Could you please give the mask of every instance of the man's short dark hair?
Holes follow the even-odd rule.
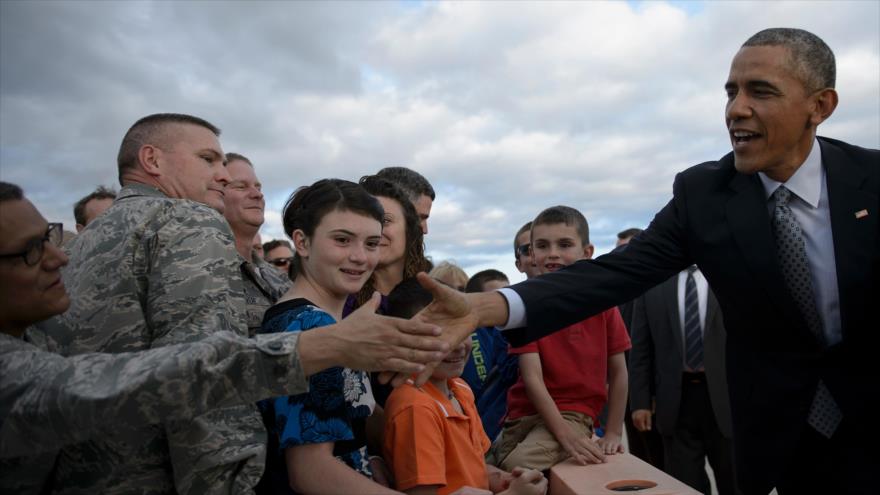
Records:
[[[836,81],[836,66],[835,57],[829,46],[820,38],[814,34],[801,29],[791,28],[770,28],[761,31],[749,38],[742,46],[746,47],[769,46],[783,46],[789,49],[791,69],[802,82],[806,90],[810,93],[826,88],[834,88]]]
[[[229,163],[235,160],[244,161],[253,168],[253,163],[246,157],[238,153],[230,152],[225,154],[226,162]]]
[[[516,239],[525,232],[530,232],[532,225],[532,221],[529,221],[520,228],[515,235],[513,243],[514,250],[515,256],[518,260],[519,254],[519,246]]]
[[[411,277],[403,280],[388,294],[387,308],[386,315],[401,318],[409,319],[433,301],[433,297],[431,293],[420,285],[415,277]]]
[[[465,292],[468,293],[483,292],[484,285],[488,282],[495,281],[502,281],[509,284],[509,278],[502,272],[495,269],[487,269],[474,274],[468,281],[466,285]]]
[[[566,206],[558,205],[546,209],[540,213],[533,222],[532,229],[536,226],[541,225],[563,224],[575,227],[578,234],[584,246],[590,244],[589,239],[589,227],[586,218],[577,209]]]
[[[394,183],[404,191],[414,204],[422,194],[430,197],[432,201],[435,199],[435,192],[433,188],[426,178],[417,172],[405,167],[387,167],[380,170],[376,175]]]
[[[138,161],[138,154],[141,147],[145,144],[159,145],[169,138],[165,131],[169,124],[190,124],[206,128],[217,136],[221,133],[220,129],[207,121],[198,117],[185,114],[169,113],[161,113],[146,116],[140,119],[132,125],[123,138],[117,158],[118,169],[121,185],[123,171],[136,168]]]
[[[267,242],[263,244],[263,249],[264,253],[267,253],[273,249],[278,248],[276,247],[282,246],[286,247],[293,251],[291,244],[286,240],[281,239],[279,240],[272,240]]]
[[[622,231],[617,234],[617,238],[621,240],[631,238],[643,232],[643,229],[637,228],[629,228]]]
[[[77,224],[86,225],[87,221],[85,210],[88,203],[93,200],[110,199],[112,200],[116,198],[116,191],[115,191],[102,185],[99,186],[91,193],[77,201],[74,206],[74,216]]]
[[[0,181],[0,202],[19,200],[23,200],[23,193],[22,189],[18,186],[14,184]]]

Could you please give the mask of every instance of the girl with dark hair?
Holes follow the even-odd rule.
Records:
[[[383,212],[381,204],[358,184],[338,179],[325,179],[297,190],[286,203],[283,212],[283,224],[295,250],[292,269],[297,273],[292,287],[264,316],[261,332],[302,331],[333,324],[342,318],[343,307],[348,296],[358,292],[370,277],[380,258]],[[397,493],[374,482],[366,453],[365,422],[373,410],[374,402],[367,373],[337,366],[310,376],[310,393],[271,399],[260,403],[270,435],[266,473],[259,490],[266,493],[342,493]]]

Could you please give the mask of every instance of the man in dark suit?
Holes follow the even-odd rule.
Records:
[[[630,393],[633,424],[641,431],[650,431],[652,427],[652,403],[656,403],[656,428],[663,437],[665,471],[703,493],[710,493],[710,484],[705,468],[705,458],[709,459],[720,495],[735,494],[731,442],[731,424],[724,356],[726,336],[718,303],[703,276],[696,267],[692,266],[645,293],[634,302],[631,332],[633,346],[630,356]]]
[[[713,288],[722,309],[728,335],[727,362],[737,482],[746,493],[768,493],[774,485],[780,493],[860,493],[872,490],[870,475],[878,462],[873,443],[858,434],[872,434],[873,409],[867,399],[876,388],[872,366],[877,323],[876,304],[880,299],[880,210],[880,152],[816,136],[817,126],[830,117],[837,105],[834,55],[821,39],[800,29],[773,28],[750,37],[733,59],[727,84],[726,125],[734,151],[717,161],[702,163],[676,176],[672,199],[624,252],[579,262],[557,272],[529,280],[492,294],[458,296],[447,290],[422,317],[445,326],[445,339],[459,340],[476,324],[502,326],[511,345],[521,345],[634,297],[690,265],[697,264]]]

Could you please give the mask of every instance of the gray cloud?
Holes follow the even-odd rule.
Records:
[[[515,278],[509,246],[517,228],[546,206],[563,203],[580,208],[591,221],[593,242],[603,251],[613,245],[615,232],[631,226],[644,226],[670,196],[674,174],[695,163],[718,158],[730,150],[723,128],[724,84],[731,58],[745,38],[766,26],[799,26],[821,35],[837,53],[841,105],[820,132],[867,147],[880,147],[880,5],[874,2],[712,2],[682,5],[659,2],[425,2],[30,2],[0,1],[0,177],[21,184],[46,216],[72,225],[72,203],[100,183],[115,184],[115,157],[122,134],[140,116],[165,110],[197,114],[221,126],[223,148],[250,156],[266,186],[270,214],[263,234],[282,236],[278,211],[292,189],[330,175],[354,179],[391,164],[409,165],[430,178],[439,194],[426,243],[435,259],[454,258],[471,270],[496,265]]]

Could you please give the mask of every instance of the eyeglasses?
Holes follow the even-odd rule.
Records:
[[[35,265],[40,262],[43,256],[46,241],[56,247],[60,247],[63,239],[63,228],[62,223],[49,223],[45,235],[41,238],[36,238],[28,241],[23,251],[16,253],[0,254],[0,258],[5,258],[22,257],[26,265],[31,266]]]
[[[516,247],[516,252],[518,256],[526,256],[530,255],[531,249],[530,243],[526,243]]]
[[[279,267],[287,265],[291,263],[294,257],[281,257],[283,258],[267,259],[265,260],[266,262]]]

